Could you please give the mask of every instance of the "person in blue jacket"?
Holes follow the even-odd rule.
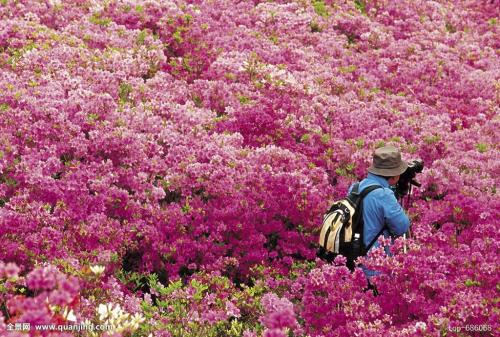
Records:
[[[408,164],[402,160],[400,151],[395,146],[385,146],[375,150],[373,156],[373,162],[368,171],[367,177],[360,182],[359,191],[362,192],[367,186],[378,185],[382,187],[374,190],[367,194],[363,201],[363,219],[364,223],[363,236],[363,243],[366,249],[373,239],[381,233],[386,237],[392,237],[401,236],[408,231],[410,224],[409,218],[405,213],[403,209],[396,199],[393,188],[397,183],[402,173],[406,171]],[[368,279],[378,273],[360,265]],[[376,241],[370,249],[374,247],[379,247]],[[390,254],[387,248],[385,253]],[[352,185],[348,192],[350,192],[353,186]]]

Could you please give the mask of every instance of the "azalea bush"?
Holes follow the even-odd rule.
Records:
[[[72,336],[76,331],[35,330],[36,325],[102,324],[109,330],[85,332],[94,336],[266,336],[492,336],[499,333],[499,275],[498,265],[500,204],[497,191],[500,169],[498,154],[500,119],[499,7],[497,1],[474,0],[448,1],[230,1],[80,0],[62,1],[4,0],[0,2],[0,328],[1,336]],[[395,240],[390,258],[377,248],[360,262],[380,272],[372,281],[378,292],[376,297],[361,270],[350,273],[341,257],[330,264],[315,258],[322,215],[333,200],[343,197],[351,183],[364,177],[375,148],[390,144],[400,147],[405,160],[422,158],[426,169],[417,177],[422,185],[405,201],[412,224],[412,238]],[[21,330],[22,323],[30,323],[32,330]]]

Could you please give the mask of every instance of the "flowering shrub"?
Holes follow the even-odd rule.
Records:
[[[496,1],[466,0],[453,2],[412,0],[390,1],[232,1],[78,0],[64,1],[2,0],[0,10],[0,262],[0,335],[23,336],[22,325],[89,323],[114,325],[108,332],[91,332],[97,336],[407,336],[498,335],[498,260],[500,204],[496,193],[499,179],[498,138],[500,104],[499,9]],[[408,208],[412,223],[412,239],[395,241],[392,258],[376,250],[362,262],[381,273],[371,281],[379,292],[374,296],[360,270],[350,274],[341,258],[329,265],[314,258],[321,216],[333,200],[345,195],[348,186],[365,175],[374,149],[385,144],[398,145],[406,159],[422,158],[426,165]],[[70,336],[69,331],[32,331],[34,336]]]

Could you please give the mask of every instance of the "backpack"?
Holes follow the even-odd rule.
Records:
[[[353,186],[350,194],[346,197],[333,203],[333,204],[324,216],[319,238],[319,243],[320,247],[317,256],[330,262],[339,254],[347,257],[347,265],[350,270],[354,269],[354,261],[360,256],[364,256],[382,233],[385,227],[379,232],[368,246],[364,248],[363,241],[363,229],[364,225],[363,218],[363,200],[367,194],[378,188],[383,188],[379,185],[372,185],[367,187],[359,194],[359,182]]]

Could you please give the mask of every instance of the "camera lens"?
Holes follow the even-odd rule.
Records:
[[[423,169],[424,165],[422,160],[420,159],[416,159],[418,160],[414,160],[410,163],[408,163],[408,167],[412,169],[413,172],[417,173],[421,173]]]

